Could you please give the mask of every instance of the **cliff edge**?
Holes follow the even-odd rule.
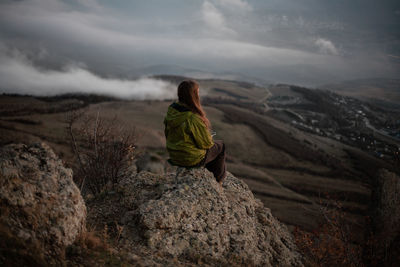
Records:
[[[0,149],[1,180],[0,187],[1,213],[1,262],[10,264],[19,257],[10,258],[10,253],[24,256],[25,261],[15,262],[14,266],[37,260],[38,266],[45,262],[55,264],[61,259],[66,246],[70,245],[80,233],[85,231],[85,219],[90,225],[105,226],[119,225],[122,233],[112,242],[115,246],[114,253],[125,251],[118,256],[133,265],[160,266],[192,266],[196,265],[245,266],[302,266],[302,260],[287,228],[272,216],[270,210],[257,200],[244,182],[229,173],[222,187],[215,181],[212,173],[203,168],[190,169],[179,173],[155,174],[147,172],[129,173],[112,190],[86,200],[86,207],[78,188],[72,182],[72,171],[64,167],[61,162],[45,143],[28,146],[24,145],[9,145]],[[12,240],[16,246],[7,247]],[[42,255],[35,260],[37,254]]]
[[[119,197],[112,197],[106,201],[110,203],[111,199],[120,203],[120,208],[104,217],[104,213],[89,213],[91,220],[113,221],[118,217],[120,224],[124,225],[121,242],[132,248],[146,247],[153,251],[178,258],[201,259],[210,259],[223,265],[232,263],[249,266],[302,266],[301,258],[287,228],[272,216],[271,211],[255,198],[246,184],[241,180],[229,173],[222,188],[209,171],[203,168],[198,168],[184,171],[177,176],[173,173],[161,175],[143,172],[126,177],[119,185],[117,190]]]

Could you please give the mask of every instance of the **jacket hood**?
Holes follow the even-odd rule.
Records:
[[[177,103],[173,103],[173,104],[169,106],[164,122],[165,121],[169,127],[174,128],[180,126],[192,116],[193,114],[188,108],[183,105],[185,104]]]

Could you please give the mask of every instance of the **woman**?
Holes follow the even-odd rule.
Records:
[[[171,163],[178,166],[187,167],[197,167],[204,166],[213,173],[215,178],[221,185],[226,177],[225,156],[225,144],[221,141],[213,141],[210,131],[211,127],[210,123],[200,103],[199,90],[199,85],[196,81],[190,80],[184,80],[178,87],[178,102],[174,102],[169,106],[167,114],[164,121],[165,127],[165,132],[167,149],[169,153]]]

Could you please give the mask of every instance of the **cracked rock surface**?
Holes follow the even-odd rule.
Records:
[[[254,198],[253,194],[245,183],[229,173],[222,188],[215,180],[212,174],[202,167],[185,171],[175,178],[175,173],[160,175],[142,172],[135,176],[127,177],[118,187],[123,196],[119,199],[126,210],[121,217],[121,223],[125,225],[125,231],[122,238],[143,244],[155,251],[178,257],[182,255],[189,255],[193,257],[223,258],[230,259],[243,264],[261,266],[302,266],[301,257],[286,227],[274,218],[269,210],[259,200]]]
[[[132,263],[148,266],[302,266],[302,260],[287,228],[272,216],[270,210],[254,197],[247,185],[241,180],[229,173],[222,188],[216,181],[212,174],[204,168],[185,170],[176,177],[176,173],[156,174],[144,171],[137,173],[132,171],[126,174],[113,190],[87,200],[88,212],[86,216],[86,207],[78,188],[73,183],[71,170],[64,167],[52,150],[44,143],[32,145],[8,145],[0,148],[0,250],[0,263],[7,266],[7,259],[13,254],[14,266],[31,266],[60,265],[65,247],[73,243],[77,236],[84,230],[86,222],[100,226],[120,225],[123,230],[117,240],[116,248],[129,253]]]
[[[58,259],[62,258],[65,247],[73,243],[78,234],[85,230],[86,206],[78,188],[73,181],[71,169],[65,167],[46,143],[39,143],[34,145],[12,144],[0,148],[0,220],[1,248],[0,263],[5,261],[13,255],[14,264],[19,265],[27,264],[32,266],[46,264],[54,265]],[[6,255],[5,259],[1,258]]]

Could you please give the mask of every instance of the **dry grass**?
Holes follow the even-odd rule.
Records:
[[[124,252],[120,252],[116,247],[116,241],[110,237],[110,233],[106,224],[101,230],[97,230],[89,226],[87,231],[79,235],[74,243],[66,249],[66,266],[130,266]]]
[[[80,234],[77,238],[75,242],[75,246],[76,244],[82,248],[90,250],[105,250],[109,249],[110,245],[108,243],[109,236],[107,232],[108,231],[106,225],[105,228],[100,232],[96,231],[93,229],[91,229],[87,231]]]
[[[42,249],[39,244],[34,242],[28,243],[23,241],[19,238],[11,233],[10,229],[2,223],[0,223],[0,266],[46,266],[45,256]]]

